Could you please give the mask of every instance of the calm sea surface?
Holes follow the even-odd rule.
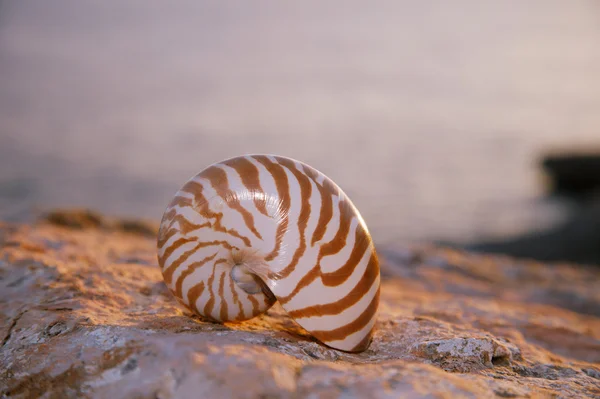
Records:
[[[551,1],[298,2],[200,1],[178,2],[148,1],[13,1],[0,2],[0,218],[19,219],[34,207],[89,206],[111,214],[159,218],[173,193],[192,175],[213,162],[243,153],[275,153],[301,159],[329,175],[352,197],[378,242],[442,239],[459,241],[508,236],[561,221],[562,205],[542,201],[543,186],[537,166],[538,158],[545,150],[567,146],[600,146],[600,3],[596,1]]]

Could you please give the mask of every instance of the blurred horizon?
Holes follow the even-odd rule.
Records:
[[[600,4],[594,1],[459,2],[305,2],[301,4],[189,1],[175,5],[157,1],[11,1],[0,2],[0,218],[19,219],[33,207],[89,207],[114,215],[159,219],[171,196],[189,178],[211,163],[246,153],[273,153],[299,159],[327,174],[346,191],[364,217],[377,242],[445,240],[454,242],[507,237],[546,228],[564,219],[566,204],[545,199],[538,159],[549,150],[600,147]]]

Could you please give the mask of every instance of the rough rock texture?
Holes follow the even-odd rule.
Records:
[[[110,398],[268,398],[307,397],[320,398],[473,397],[600,397],[600,270],[566,265],[552,265],[424,247],[381,252],[384,279],[378,329],[370,350],[356,355],[328,349],[310,339],[278,306],[259,318],[239,324],[218,325],[192,317],[179,307],[165,287],[156,263],[153,227],[139,223],[110,221],[91,213],[54,214],[37,225],[0,225],[0,397],[15,398],[105,397]]]

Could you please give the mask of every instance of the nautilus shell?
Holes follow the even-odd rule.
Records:
[[[380,274],[378,260],[372,240],[362,217],[343,191],[326,176],[304,163],[286,157],[267,155],[250,155],[233,158],[211,165],[190,180],[178,191],[166,210],[161,223],[158,239],[158,259],[167,286],[181,303],[202,317],[219,322],[247,320],[265,312],[277,301],[294,320],[320,342],[336,349],[354,352],[363,351],[369,346],[374,328],[379,299]]]

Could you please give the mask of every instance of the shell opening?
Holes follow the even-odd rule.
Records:
[[[276,300],[275,296],[268,287],[264,280],[268,275],[268,266],[262,257],[255,253],[244,251],[232,251],[232,266],[231,276],[235,283],[243,290],[249,294],[257,294],[261,292],[272,301]]]

